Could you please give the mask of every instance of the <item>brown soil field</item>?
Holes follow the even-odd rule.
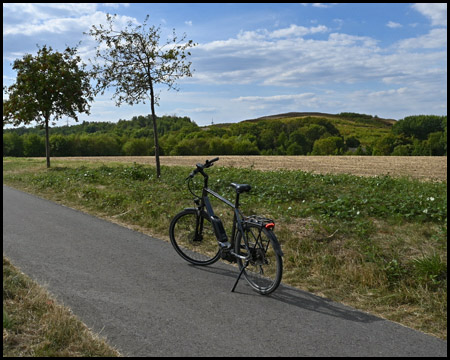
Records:
[[[216,164],[223,166],[246,168],[251,168],[259,170],[299,170],[323,174],[341,174],[345,173],[360,176],[366,176],[389,175],[395,177],[405,176],[426,181],[447,181],[447,156],[424,157],[384,156],[220,156],[220,161]],[[53,160],[61,159],[78,161],[83,160],[90,161],[135,163],[155,165],[155,160],[153,156],[110,156],[112,157],[103,156],[99,157],[75,157],[53,158]],[[216,156],[160,156],[161,165],[174,166],[193,166],[198,162],[204,163],[206,159],[211,159]]]

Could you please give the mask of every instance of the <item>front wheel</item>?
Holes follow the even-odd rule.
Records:
[[[197,209],[186,209],[178,214],[172,219],[169,230],[170,239],[173,246],[177,252],[183,259],[196,265],[209,265],[217,261],[220,257],[220,251],[214,231],[208,215],[203,211],[199,213]]]
[[[235,252],[246,257],[250,251],[250,258],[246,267],[246,260],[237,259],[240,271],[244,266],[243,274],[250,286],[259,293],[265,295],[269,294],[276,290],[281,281],[282,275],[282,258],[275,248],[279,246],[278,241],[272,231],[254,224],[245,224],[244,229],[248,243],[248,249],[245,245],[245,242],[241,232],[238,233],[235,244]]]

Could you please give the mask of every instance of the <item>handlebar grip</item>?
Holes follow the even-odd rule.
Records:
[[[199,163],[195,166],[198,167],[190,173],[190,175],[184,180],[188,180],[190,178],[192,178],[199,172],[206,176],[203,172],[204,167],[205,168],[208,168],[213,165],[212,163],[219,160],[219,157],[217,157],[211,160],[206,160],[206,163],[204,164]]]
[[[206,162],[204,166],[207,167],[209,167],[213,165],[212,163],[220,159],[218,158],[220,157],[217,157],[211,160],[206,160]]]

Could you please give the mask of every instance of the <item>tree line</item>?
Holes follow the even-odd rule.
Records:
[[[219,124],[206,127],[200,127],[188,117],[166,116],[158,117],[158,134],[161,155],[342,155],[347,154],[364,155],[435,156],[447,155],[447,117],[430,115],[410,116],[398,121],[392,126],[391,131],[369,144],[365,144],[354,135],[344,137],[330,119],[316,117],[309,117],[282,119],[269,119],[257,121],[247,121],[231,124]],[[53,128],[49,140],[52,156],[144,156],[154,155],[154,138],[151,115],[134,117],[130,120],[120,120],[116,123],[106,122],[84,122],[80,124]],[[45,156],[44,130],[40,125],[32,128],[3,129],[3,156]],[[361,121],[370,121],[362,116]]]

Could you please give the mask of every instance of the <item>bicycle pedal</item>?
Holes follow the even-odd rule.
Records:
[[[226,241],[224,242],[219,242],[219,247],[223,250],[230,250],[232,246],[230,242]]]

